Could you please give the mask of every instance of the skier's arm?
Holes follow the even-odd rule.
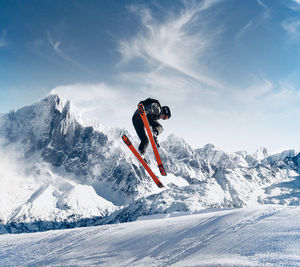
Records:
[[[154,120],[150,120],[149,123],[152,128],[152,131],[157,135],[158,135],[162,133],[164,129],[161,124]]]
[[[150,105],[149,112],[150,114],[155,116],[158,117],[159,117],[161,113],[161,109],[159,105],[157,103],[153,103]]]
[[[161,106],[158,100],[150,98],[145,99],[147,100],[141,101],[139,102],[142,104],[143,104],[146,114],[152,116],[159,117],[159,116],[161,112]]]

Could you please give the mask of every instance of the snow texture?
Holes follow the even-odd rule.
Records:
[[[183,139],[172,134],[161,144],[160,153],[169,176],[160,178],[166,188],[158,189],[141,165],[132,154],[121,139],[122,134],[127,134],[137,148],[138,139],[133,137],[124,129],[108,129],[98,124],[89,124],[72,112],[70,102],[62,99],[56,94],[51,94],[40,102],[0,116],[0,215],[0,233],[16,233],[42,231],[46,230],[134,221],[140,216],[178,212],[197,212],[209,208],[237,208],[261,204],[280,204],[299,206],[300,154],[292,149],[275,155],[269,155],[266,148],[260,148],[254,155],[243,151],[228,153],[210,144],[198,149],[192,149]],[[150,147],[146,155],[150,162],[150,166],[155,173],[159,173]]]
[[[258,207],[227,210],[206,210],[197,214],[168,214],[144,217],[135,222],[74,229],[49,231],[48,232],[12,235],[0,235],[0,266],[7,266],[160,266],[300,266],[300,208],[296,207],[269,205],[263,205]]]

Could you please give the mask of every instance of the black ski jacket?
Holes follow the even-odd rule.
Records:
[[[141,101],[140,101],[144,106],[145,112],[147,116],[150,126],[157,131],[158,134],[162,133],[163,129],[162,125],[161,124],[157,122],[160,118],[162,112],[162,108],[161,105],[158,100],[150,98],[145,99],[147,100]],[[134,116],[140,116],[138,110],[136,110]]]

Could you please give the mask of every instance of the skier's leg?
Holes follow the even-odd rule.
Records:
[[[149,121],[150,126],[152,127],[153,137],[155,142],[158,148],[159,147],[160,147],[159,143],[158,142],[158,135],[162,133],[163,132],[163,128],[161,124],[156,121]]]
[[[138,149],[141,154],[144,154],[149,144],[149,141],[145,131],[144,125],[142,120],[139,114],[135,114],[132,118],[132,121],[135,129],[139,138],[140,138],[141,142]]]

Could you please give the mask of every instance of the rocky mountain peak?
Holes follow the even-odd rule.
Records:
[[[99,217],[108,216],[102,223],[133,220],[139,216],[170,211],[195,211],[208,207],[241,207],[252,203],[276,202],[276,198],[270,197],[277,182],[299,176],[300,158],[293,149],[269,156],[265,148],[259,149],[254,156],[244,151],[228,153],[211,144],[207,144],[203,148],[193,149],[184,139],[173,134],[169,135],[161,144],[160,153],[169,176],[160,178],[166,186],[163,190],[158,189],[137,160],[122,141],[121,137],[124,132],[133,140],[129,133],[121,129],[114,129],[104,132],[89,125],[80,124],[72,110],[70,102],[62,99],[56,94],[50,94],[40,102],[0,116],[0,139],[3,140],[0,150],[5,153],[13,146],[21,155],[22,167],[25,171],[21,174],[2,172],[5,168],[0,169],[0,182],[16,176],[20,187],[20,191],[8,183],[0,193],[0,201],[4,201],[5,191],[11,192],[18,201],[7,208],[3,215],[7,224],[1,228],[12,229],[15,222],[48,220],[59,221],[77,221],[90,216],[96,216],[99,210]],[[150,147],[148,155],[151,169],[158,175],[157,165]],[[44,198],[47,208],[47,212],[31,207],[40,207],[38,201]],[[36,222],[33,226],[38,229],[45,229],[46,225]],[[50,229],[63,227],[64,223],[53,223]],[[83,196],[90,193],[90,202]],[[20,226],[23,231],[27,227]],[[80,206],[80,212],[75,209]],[[95,219],[89,218],[89,223]],[[37,210],[38,213],[31,212]]]

